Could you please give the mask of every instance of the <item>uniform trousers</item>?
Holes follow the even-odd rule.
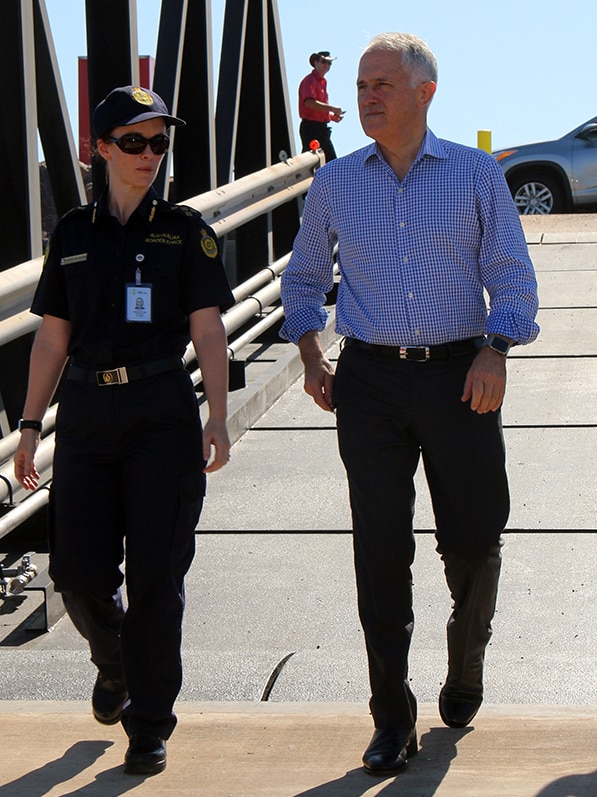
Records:
[[[477,414],[461,401],[466,374],[477,352],[425,362],[405,361],[355,347],[347,347],[341,352],[334,382],[333,400],[336,407],[339,450],[347,472],[353,524],[354,553],[359,613],[365,636],[371,688],[370,707],[376,728],[413,728],[418,710],[408,679],[408,655],[414,623],[411,568],[415,553],[413,526],[415,502],[414,475],[421,457],[433,505],[438,552],[469,558],[478,557],[498,545],[510,510],[500,413]]]
[[[177,721],[172,708],[182,683],[181,634],[185,598],[183,581],[194,556],[195,534],[205,491],[205,482],[201,424],[195,393],[188,373],[181,369],[123,384],[104,386],[66,381],[59,404],[50,509],[50,573],[76,627],[89,642],[92,660],[106,678],[124,677],[130,698],[123,710],[122,722],[128,735],[146,733],[168,739]],[[120,592],[126,573],[126,601]]]

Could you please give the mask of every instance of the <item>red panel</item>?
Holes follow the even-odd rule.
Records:
[[[90,139],[90,123],[88,82],[87,57],[79,57],[78,62],[79,105],[78,112],[79,148],[79,159],[82,163],[91,164]]]

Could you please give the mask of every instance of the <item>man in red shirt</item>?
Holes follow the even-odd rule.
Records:
[[[329,104],[326,76],[335,58],[330,57],[330,51],[322,51],[312,54],[308,59],[314,70],[302,80],[299,87],[299,115],[301,119],[300,134],[302,145],[302,152],[310,152],[310,142],[314,139],[318,141],[325,154],[326,162],[336,158],[336,154],[331,141],[331,130],[328,125],[329,121],[340,122],[345,112],[341,108]]]

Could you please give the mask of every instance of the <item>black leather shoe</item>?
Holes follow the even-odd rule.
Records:
[[[140,774],[151,775],[161,773],[166,767],[167,762],[166,741],[157,736],[138,734],[131,735],[129,746],[125,756],[125,765],[124,772],[127,774]]]
[[[369,745],[363,756],[364,771],[373,775],[394,775],[404,769],[408,762],[408,758],[414,756],[418,751],[416,729],[376,729]]]
[[[108,725],[116,724],[120,720],[122,708],[128,697],[127,687],[123,679],[112,679],[104,677],[101,673],[98,673],[92,696],[92,707],[94,716],[98,722]]]
[[[476,715],[482,703],[483,699],[481,695],[468,694],[448,689],[445,687],[440,691],[439,702],[439,712],[442,720],[448,727],[457,728],[463,728],[469,725]]]

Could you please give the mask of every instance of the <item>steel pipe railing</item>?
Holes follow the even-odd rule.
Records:
[[[245,223],[305,193],[309,188],[314,171],[323,163],[323,156],[317,153],[305,153],[197,197],[191,198],[184,203],[200,211],[220,237]],[[280,320],[283,314],[282,307],[271,308],[280,298],[280,278],[290,258],[289,253],[253,276],[233,290],[236,304],[222,316],[228,338],[257,315],[259,320],[240,336],[228,343],[229,358],[234,359],[239,351]],[[42,268],[42,258],[37,258],[0,273],[0,346],[36,330],[42,320],[28,312]],[[36,460],[42,486],[35,492],[23,498],[0,519],[0,539],[38,511],[48,500],[47,483],[51,476],[57,403],[48,409],[44,419],[44,436],[37,451]],[[12,461],[20,434],[16,430],[0,440],[0,503],[23,491],[14,476]],[[185,353],[185,364],[191,364],[196,358],[191,344]],[[198,368],[190,374],[196,386],[203,379]]]
[[[14,431],[5,437],[0,439],[0,473],[2,473],[1,466],[6,460],[13,457],[21,434],[17,431]],[[58,405],[53,403],[49,408],[44,417],[43,422],[45,432],[52,430],[55,426],[55,422]],[[3,501],[0,484],[0,501]]]
[[[314,171],[324,163],[323,153],[311,152],[299,155],[236,180],[226,185],[187,200],[183,203],[200,211],[208,223],[214,225],[225,219],[229,219],[238,214],[243,215],[242,223],[265,212],[264,207],[270,209],[291,200],[298,193],[308,190]],[[271,207],[261,204],[273,200]],[[249,217],[244,218],[244,212],[253,214]],[[249,208],[256,208],[253,213]]]
[[[6,502],[21,489],[22,489],[14,476],[12,459],[10,459],[0,467],[0,502]],[[39,445],[36,456],[36,465],[37,469],[40,474],[51,471],[54,448],[54,434],[52,433],[42,439]]]
[[[188,199],[183,203],[200,211],[218,235],[222,236],[250,221],[303,194],[308,190],[314,172],[323,162],[323,155],[311,152],[302,154],[242,178],[222,187]],[[30,305],[42,268],[42,258],[38,258],[0,272],[0,346],[33,331],[39,326],[40,320],[26,312]]]
[[[40,276],[43,262],[43,258],[39,257],[0,272],[0,321],[5,319],[28,308],[31,302],[34,290]]]
[[[7,514],[0,518],[0,539],[18,527],[22,523],[34,515],[48,503],[49,499],[49,485],[44,485],[40,487],[25,500],[20,503],[10,510]]]
[[[279,299],[280,293],[280,279],[278,276],[274,281],[244,299],[222,316],[227,336],[229,336],[256,315],[262,315],[264,309]],[[10,497],[9,482],[14,493],[21,489],[12,472],[12,461],[19,439],[19,432],[15,431],[0,440],[0,463],[9,459],[9,464],[0,467],[0,503]],[[54,442],[54,433],[46,434],[55,428],[57,405],[53,404],[48,410],[43,420],[45,436],[40,443],[36,457],[36,464],[40,473],[51,467]],[[187,365],[195,360],[195,353],[191,343],[184,356]],[[195,386],[202,380],[200,369],[190,373]],[[251,336],[244,334],[245,341],[255,339],[266,327],[263,323],[258,331]],[[240,348],[233,343],[228,346],[230,355],[234,355]],[[267,278],[266,272],[270,269],[265,269],[258,279]],[[276,317],[268,321],[269,327],[275,323]],[[239,285],[241,295],[247,292]],[[258,281],[252,278],[254,284]]]

